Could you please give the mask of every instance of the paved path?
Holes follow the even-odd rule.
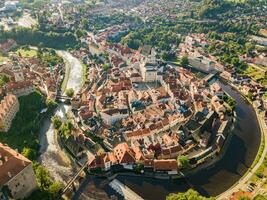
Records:
[[[267,152],[267,127],[264,118],[265,117],[261,115],[256,112],[257,119],[260,126],[262,137],[264,137],[265,144],[264,145],[264,149],[262,154],[261,157],[256,165],[248,172],[234,185],[229,189],[223,193],[219,195],[216,199],[222,200],[224,199],[228,199],[233,193],[238,191],[246,186],[248,182],[259,168],[264,161],[265,156]]]

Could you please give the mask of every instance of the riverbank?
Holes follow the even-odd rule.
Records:
[[[248,182],[253,176],[260,167],[261,165],[264,161],[267,151],[267,129],[266,124],[264,118],[253,105],[253,104],[235,85],[229,82],[227,83],[238,92],[250,103],[253,108],[257,118],[257,120],[260,126],[261,132],[261,144],[256,157],[254,161],[249,169],[242,178],[229,189],[223,193],[216,197],[216,199],[223,199],[227,198],[232,194],[242,189]],[[263,142],[264,147],[262,151],[261,149],[262,144]]]
[[[59,146],[55,137],[54,127],[53,126],[50,119],[47,119],[43,125],[40,131],[40,146],[41,144],[40,152],[41,154],[39,160],[41,164],[47,168],[50,174],[54,179],[59,181],[66,184],[68,180],[73,176],[76,171],[74,166],[72,164],[65,152],[61,150]],[[81,64],[78,59],[74,58],[70,53],[63,51],[58,51],[59,55],[61,55],[69,64],[69,77],[65,87],[69,88],[73,88],[75,93],[79,91],[82,85],[83,75],[83,68]],[[59,104],[54,114],[64,119],[67,113],[69,106],[63,104]]]

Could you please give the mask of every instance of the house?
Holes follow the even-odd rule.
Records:
[[[19,82],[11,82],[7,83],[6,88],[6,93],[8,94],[12,94],[18,97],[28,95],[33,92],[34,92],[34,88],[32,82],[30,81],[23,81]]]
[[[23,199],[27,197],[37,188],[37,184],[32,164],[32,162],[14,150],[4,144],[0,143],[0,199]]]
[[[8,95],[4,97],[0,104],[0,131],[5,132],[7,132],[9,129],[11,125],[12,121],[16,114],[19,110],[19,104],[18,100],[16,96],[12,94],[8,94]]]
[[[127,109],[114,109],[110,110],[107,110],[100,113],[101,116],[105,124],[109,125],[113,125],[116,122],[124,118],[128,117],[128,113]]]
[[[215,96],[215,95],[219,97],[223,97],[224,93],[224,92],[219,84],[219,83],[216,82],[210,85],[211,94]]]
[[[252,193],[248,192],[240,191],[236,192],[234,192],[229,199],[232,200],[247,199],[252,199],[252,195],[253,197]]]
[[[114,165],[118,163],[116,158],[112,152],[108,152],[100,155],[89,155],[88,158],[88,167],[91,169],[95,169],[99,168],[105,171],[109,170],[110,169],[112,165]]]
[[[155,172],[156,171],[165,171],[175,174],[179,173],[178,172],[178,165],[176,160],[174,159],[165,159],[161,160],[154,160],[153,167]]]
[[[115,147],[113,152],[115,157],[117,160],[119,164],[134,164],[136,160],[135,157],[135,152],[129,147],[127,143],[124,142],[119,144]]]
[[[204,56],[200,55],[196,56],[190,55],[188,59],[189,60],[189,64],[194,68],[201,71],[205,72],[209,72],[214,71],[215,67],[215,62],[214,62],[208,58]]]

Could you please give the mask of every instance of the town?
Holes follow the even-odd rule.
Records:
[[[0,4],[0,113],[0,199],[143,199],[175,199],[183,196],[187,199],[194,195],[193,199],[265,199],[267,192],[266,186],[267,118],[266,110],[267,106],[267,35],[266,18],[267,2],[205,0],[201,1],[137,0],[126,1],[76,0],[69,1],[53,0],[16,1],[8,0]],[[157,190],[158,185],[162,185],[159,191],[148,193],[149,190]]]

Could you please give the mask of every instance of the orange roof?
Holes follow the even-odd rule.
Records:
[[[249,192],[240,191],[233,193],[231,197],[230,196],[230,200],[238,200],[242,197],[249,197],[247,198],[252,199],[252,194]]]
[[[135,163],[135,156],[133,150],[129,148],[128,144],[124,142],[125,143],[121,143],[117,145],[114,149],[114,154],[117,159],[119,163]]]
[[[8,93],[9,92],[14,91],[14,90],[18,90],[30,87],[32,86],[32,83],[29,81],[24,81],[22,82],[11,82],[7,83],[6,88]]]
[[[15,176],[21,172],[24,168],[31,164],[31,161],[26,158],[9,147],[1,143],[0,144],[0,187],[7,183],[10,180]]]
[[[154,160],[154,169],[157,170],[163,171],[176,170],[178,169],[177,161],[174,159],[168,159],[166,160]]]

